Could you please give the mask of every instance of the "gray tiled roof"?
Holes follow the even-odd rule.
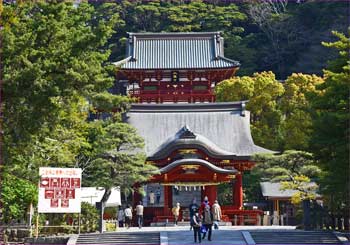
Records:
[[[260,182],[260,186],[261,188],[262,194],[264,197],[273,198],[281,198],[281,197],[286,198],[290,198],[298,191],[294,190],[280,190],[281,186],[281,184],[277,182],[276,183],[272,182]]]
[[[253,154],[262,153],[273,153],[271,151],[255,145],[251,136],[249,117],[249,112],[245,110],[245,116],[242,116],[242,111],[241,102],[235,102],[231,103],[183,104],[137,104],[133,105],[127,116],[127,121],[136,128],[138,132],[145,140],[145,147],[147,156],[152,157],[166,141],[171,142],[180,129],[187,125],[195,134],[200,134],[199,141],[205,142],[208,141],[222,152],[227,152],[231,155],[248,158]]]
[[[203,136],[199,134],[192,132],[186,125],[177,132],[174,136],[170,137],[163,143],[152,153],[150,155],[152,156],[150,160],[155,159],[161,159],[166,157],[175,149],[180,149],[186,147],[192,148],[193,147],[201,149],[205,151],[209,155],[215,158],[221,159],[225,156],[229,158],[235,156],[235,153],[230,152],[222,149],[209,140]],[[183,133],[188,133],[193,135],[193,137],[182,137]]]
[[[278,182],[260,182],[260,185],[262,193],[263,196],[269,198],[269,199],[280,198],[290,198],[299,191],[292,189],[281,190],[281,184]],[[311,182],[306,185],[312,189],[316,188],[317,190],[317,185],[315,182]],[[316,197],[320,197],[320,195],[316,193],[316,192],[314,189],[313,191],[316,195]]]
[[[127,52],[126,59],[113,63],[117,66],[119,66],[123,69],[176,69],[221,68],[231,68],[240,66],[239,62],[224,57],[223,42],[220,32],[209,32],[205,33],[129,33],[129,40],[127,44]]]

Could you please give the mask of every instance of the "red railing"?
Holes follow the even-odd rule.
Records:
[[[137,89],[129,90],[129,95],[137,98],[141,102],[155,102],[159,103],[166,102],[178,102],[182,101],[191,102],[215,102],[215,96],[212,90],[202,90],[200,91],[187,89],[169,90],[162,90],[148,91]]]
[[[263,211],[261,210],[244,210],[232,209],[232,207],[228,206],[222,206],[222,214],[228,216],[233,225],[260,225],[262,214],[263,216]]]

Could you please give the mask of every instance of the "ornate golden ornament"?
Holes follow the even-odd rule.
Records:
[[[193,169],[198,170],[199,169],[199,165],[183,165],[180,167],[184,170]]]
[[[231,163],[229,162],[231,161],[226,159],[224,160],[223,160],[219,163],[227,164]]]
[[[185,174],[194,174],[198,171],[199,167],[199,165],[183,165],[180,167],[184,170]]]
[[[198,151],[195,149],[182,149],[178,151],[180,152],[178,153],[183,154],[194,154]]]

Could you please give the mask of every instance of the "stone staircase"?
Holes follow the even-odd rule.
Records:
[[[330,232],[316,231],[248,231],[256,244],[343,244],[337,237],[334,233]]]
[[[150,232],[144,231],[146,232],[110,232],[99,234],[80,234],[75,243],[76,244],[138,244],[151,245],[160,244],[160,232]]]

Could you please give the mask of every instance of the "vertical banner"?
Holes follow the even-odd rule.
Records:
[[[39,185],[38,213],[81,213],[81,203],[80,199],[81,195],[81,172],[82,172],[80,168],[60,168],[43,167],[39,169],[40,182]]]

